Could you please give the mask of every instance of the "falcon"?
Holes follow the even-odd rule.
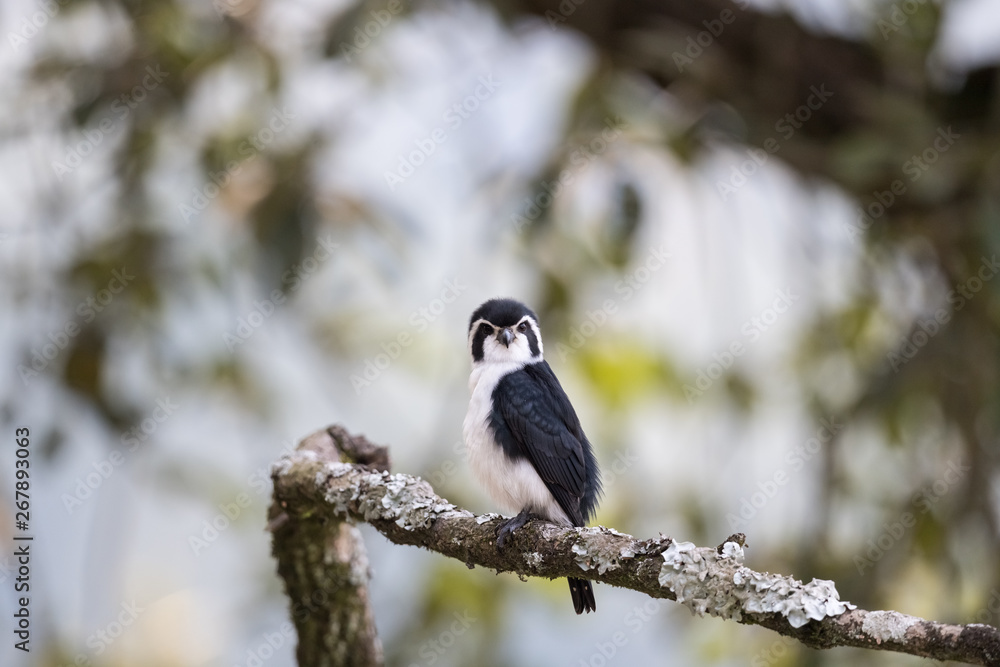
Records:
[[[510,298],[497,298],[484,302],[471,316],[467,337],[473,364],[469,382],[471,397],[463,429],[472,472],[501,510],[517,515],[504,521],[498,529],[497,547],[502,550],[509,537],[533,518],[568,526],[584,526],[594,513],[602,487],[596,457],[570,401],[548,363],[543,358],[543,346],[537,315],[525,305]],[[576,614],[596,611],[593,589],[589,579],[568,578]]]

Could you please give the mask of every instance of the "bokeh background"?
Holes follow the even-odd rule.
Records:
[[[547,356],[576,406],[604,469],[606,493],[597,522],[646,538],[659,533],[712,546],[737,529],[749,536],[748,564],[757,569],[834,579],[843,599],[945,621],[999,623],[1000,611],[1000,279],[1000,7],[990,0],[551,1],[218,0],[161,2],[6,0],[0,6],[0,385],[3,461],[0,489],[0,575],[4,665],[292,666],[294,640],[265,530],[269,465],[300,438],[334,421],[391,448],[395,470],[424,475],[447,499],[480,512],[494,509],[469,476],[460,439],[468,392],[467,317],[487,297],[510,294],[530,303],[541,316]],[[520,581],[388,542],[366,528],[376,621],[391,665],[918,665],[918,659],[855,650],[811,651],[756,628],[692,616],[678,606],[598,585],[599,613],[576,618],[563,582]],[[12,650],[14,429],[31,428],[32,653]]]

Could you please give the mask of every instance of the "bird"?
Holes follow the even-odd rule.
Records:
[[[497,547],[502,551],[509,537],[533,518],[568,526],[583,527],[594,514],[602,491],[597,460],[574,408],[549,364],[544,360],[542,338],[537,315],[524,304],[512,298],[493,298],[480,305],[469,318],[468,345],[473,364],[469,382],[471,397],[462,429],[470,466],[476,478],[500,509],[517,515],[502,522],[497,529]],[[576,614],[597,610],[592,586],[588,579],[568,578]]]

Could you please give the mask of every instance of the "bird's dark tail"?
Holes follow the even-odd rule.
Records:
[[[592,583],[588,580],[572,578],[568,578],[569,585],[575,610],[577,614],[581,614],[585,611],[589,612],[596,611],[596,604],[592,587]]]

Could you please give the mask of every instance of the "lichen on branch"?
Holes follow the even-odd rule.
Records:
[[[388,453],[336,426],[308,437],[298,450],[274,464],[273,524],[280,514],[282,525],[302,521],[339,526],[346,521],[367,522],[395,544],[420,546],[465,563],[504,572],[549,578],[581,577],[680,602],[700,615],[707,614],[765,627],[815,648],[850,646],[894,651],[941,660],[954,660],[981,665],[1000,665],[1000,631],[984,624],[948,625],[888,611],[864,611],[840,599],[833,581],[815,580],[805,583],[785,575],[758,572],[744,565],[743,535],[732,536],[717,547],[700,547],[663,536],[644,541],[606,527],[572,528],[534,520],[515,533],[502,551],[497,549],[495,531],[502,517],[492,514],[477,516],[437,496],[426,481],[410,475],[388,472]],[[289,589],[294,588],[294,567],[281,572]],[[282,533],[279,528],[274,534],[276,554]],[[362,451],[363,456],[336,453]]]

